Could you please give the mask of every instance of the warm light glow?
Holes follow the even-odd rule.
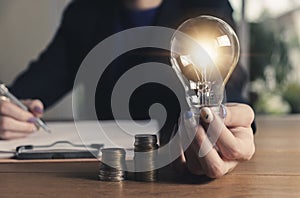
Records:
[[[188,55],[184,56],[180,56],[181,61],[184,67],[187,67],[188,65],[193,64],[191,60],[191,57]]]
[[[220,19],[212,16],[199,16],[199,17],[188,20],[181,25],[174,34],[171,43],[171,59],[173,66],[179,78],[185,87],[187,96],[187,100],[191,106],[199,107],[203,106],[218,105],[222,102],[225,85],[233,71],[238,61],[240,48],[238,39],[233,29],[226,23]]]
[[[203,63],[202,67],[204,66],[206,67],[211,66],[213,65],[209,65],[213,62],[217,59],[218,59],[218,51],[216,45],[212,44],[212,42],[207,42],[203,41],[198,43],[204,50],[204,54],[203,51],[199,52],[198,51],[199,56],[201,59]],[[206,56],[208,55],[209,57]],[[207,60],[209,61],[204,61]]]
[[[227,35],[225,35],[217,37],[217,42],[220,47],[231,46],[230,40],[229,39]]]

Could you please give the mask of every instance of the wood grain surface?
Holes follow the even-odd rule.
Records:
[[[204,176],[196,176],[190,175],[180,176],[169,167],[166,167],[160,171],[160,181],[151,183],[145,182],[130,181],[116,182],[102,182],[97,180],[99,162],[95,160],[83,160],[30,161],[0,160],[0,197],[114,197],[140,197],[144,198],[151,197],[300,197],[300,117],[287,117],[279,118],[257,117],[258,132],[255,136],[256,142],[256,153],[251,161],[242,163],[231,173],[219,179],[212,180]]]

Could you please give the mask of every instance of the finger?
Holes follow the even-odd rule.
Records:
[[[4,116],[0,116],[0,130],[5,131],[14,131],[22,133],[31,133],[37,130],[36,126],[34,124],[26,122],[19,121],[14,119],[10,117]]]
[[[226,105],[226,110],[227,114],[225,118],[225,125],[230,128],[231,127],[249,127],[253,121],[254,119],[254,112],[252,108],[249,105],[237,103],[229,103],[227,104]]]
[[[250,160],[254,154],[255,152],[255,148],[254,137],[253,133],[252,128],[248,127],[249,128],[241,127],[237,127],[239,128],[234,128],[230,129],[232,133],[236,138],[237,144],[238,145],[237,147],[239,148],[237,153],[235,154],[239,157],[236,159],[243,160]]]
[[[180,133],[178,131],[178,126],[177,124],[174,128],[170,137],[169,144],[168,143],[169,149],[169,156],[178,156],[179,153],[179,157],[178,157],[172,162],[172,166],[175,170],[178,173],[183,175],[187,173],[188,173],[186,165],[186,161],[184,157],[184,153],[182,148],[181,141]],[[181,116],[178,121],[179,123],[181,119]]]
[[[188,172],[188,170],[185,155],[184,157],[184,152],[182,152],[182,154],[172,162],[172,166],[175,170],[178,173],[182,175],[186,175]]]
[[[24,100],[23,102],[30,110],[35,116],[40,117],[43,115],[44,111],[44,107],[43,103],[39,100]]]
[[[9,140],[23,138],[27,136],[28,135],[30,134],[16,132],[10,131],[6,131],[0,130],[0,139],[5,140]]]
[[[5,96],[1,95],[0,96],[0,102],[6,101],[9,102],[11,100]]]
[[[198,154],[197,158],[202,168],[206,175],[212,178],[218,178],[226,174],[234,168],[238,163],[238,162],[234,160],[232,161],[224,161],[220,156],[216,150],[210,144],[210,150],[204,157],[199,157],[199,155],[201,156],[201,148],[204,141],[208,138],[205,133],[205,130],[201,127],[200,126],[195,137],[195,141],[193,141],[192,146],[194,152]]]
[[[199,120],[199,116],[194,115],[192,112],[186,112],[182,114],[180,118],[180,121],[178,129],[180,137],[180,141],[183,150],[186,150],[193,140],[197,131],[198,125],[197,119],[198,120]]]
[[[204,157],[199,159],[202,167],[203,168],[206,175],[211,178],[219,178],[230,172],[238,165],[238,161],[233,160],[229,161],[226,161],[222,159],[215,149],[213,149]]]
[[[34,115],[29,112],[24,110],[20,108],[16,105],[10,102],[6,101],[2,101],[1,103],[0,101],[0,114],[4,116],[12,117],[13,118],[20,121],[28,121],[34,117]]]
[[[244,127],[238,127],[242,130],[235,130],[235,133],[232,133],[232,128],[229,130],[224,124],[222,119],[212,111],[208,108],[204,108],[200,111],[209,111],[205,114],[212,116],[211,121],[207,129],[207,134],[210,140],[213,144],[217,143],[216,144],[219,149],[222,156],[227,159],[232,160],[244,160],[250,158],[249,153],[252,153],[253,149],[254,142],[253,141],[253,137],[248,135],[252,133],[250,126],[248,128]],[[239,139],[235,136],[239,131]],[[245,138],[245,136],[249,136],[248,138]]]
[[[183,150],[185,150],[183,155],[182,157],[185,161],[186,169],[187,167],[188,171],[194,174],[199,175],[204,174],[204,172],[199,161],[197,153],[195,153],[191,147],[192,143],[194,140],[199,126],[197,121],[195,120],[199,120],[199,117],[197,117],[189,112],[185,112],[181,117],[181,121],[179,125],[180,142]]]
[[[193,149],[191,144],[186,150],[184,153],[184,156],[186,160],[186,166],[189,171],[193,174],[197,175],[201,175],[205,173],[204,172],[201,166],[201,164],[199,158],[199,157],[196,152],[195,153]]]

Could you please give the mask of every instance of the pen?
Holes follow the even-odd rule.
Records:
[[[8,89],[3,82],[0,81],[0,95],[6,96],[8,98],[15,104],[25,111],[29,111],[28,107],[26,106],[11,93],[10,93]],[[37,118],[35,124],[40,127],[44,129],[45,132],[51,133],[51,132],[50,128],[46,125],[46,123],[39,118]]]

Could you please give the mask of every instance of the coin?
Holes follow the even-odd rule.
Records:
[[[135,136],[134,150],[135,152],[134,158],[135,170],[135,180],[142,181],[157,181],[158,177],[158,171],[154,169],[157,167],[155,166],[157,155],[158,144],[157,143],[157,136],[155,135],[149,134],[140,134]],[[141,171],[143,170],[148,170],[146,171]]]
[[[102,152],[99,174],[99,179],[102,181],[122,181],[125,179],[126,175],[124,169],[125,171],[125,157],[126,153],[124,149],[118,148],[106,148],[101,150],[101,154]]]

